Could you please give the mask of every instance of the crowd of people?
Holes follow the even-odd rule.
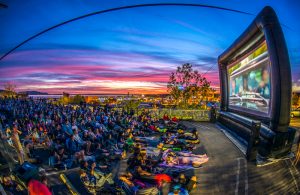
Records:
[[[184,126],[179,124],[176,118],[171,119],[166,115],[161,119],[152,116],[146,111],[138,115],[132,112],[110,110],[109,107],[93,106],[85,104],[77,105],[65,105],[55,104],[46,99],[0,99],[0,126],[1,138],[15,149],[20,164],[27,162],[35,164],[41,164],[45,161],[33,152],[38,147],[43,147],[50,151],[50,156],[47,160],[49,166],[58,170],[80,167],[80,177],[82,182],[91,193],[96,193],[106,181],[110,184],[114,183],[111,172],[113,168],[112,163],[128,158],[128,170],[118,178],[119,183],[128,187],[129,193],[135,193],[139,190],[161,191],[165,183],[177,183],[176,187],[168,190],[170,194],[181,191],[187,193],[196,186],[196,177],[187,178],[181,173],[172,174],[164,172],[165,168],[159,169],[159,167],[174,167],[178,169],[182,166],[198,167],[209,160],[206,155],[196,155],[191,152],[195,144],[199,143],[198,133],[195,129],[189,130]],[[145,185],[152,182],[154,185]]]

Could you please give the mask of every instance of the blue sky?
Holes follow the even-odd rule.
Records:
[[[197,7],[149,7],[118,11],[94,16],[73,22],[48,32],[27,43],[0,61],[0,85],[11,80],[17,85],[19,91],[26,90],[34,90],[58,93],[65,91],[73,93],[128,93],[165,93],[169,74],[178,66],[187,62],[193,63],[195,68],[207,76],[214,87],[218,88],[218,81],[217,58],[246,28],[264,6],[269,5],[274,8],[282,25],[288,47],[292,68],[294,90],[300,90],[300,32],[299,13],[300,3],[294,0],[252,1],[229,0],[225,1],[218,0],[208,1],[175,1],[171,2],[184,3],[198,3],[219,6],[251,13],[254,15],[248,15],[221,10]],[[92,12],[114,7],[144,3],[159,3],[164,1],[126,1],[114,0],[101,2],[94,0],[87,1],[71,0],[52,1],[40,0],[30,0],[26,1],[16,0],[1,0],[9,7],[0,10],[0,54],[3,54],[27,38],[45,29],[64,21]]]

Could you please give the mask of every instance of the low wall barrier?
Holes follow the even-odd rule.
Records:
[[[210,110],[193,110],[175,109],[168,109],[164,108],[162,109],[147,109],[145,110],[149,111],[151,116],[156,116],[154,117],[162,118],[165,114],[169,116],[169,118],[171,118],[175,117],[182,120],[186,120],[201,121],[210,121]],[[144,111],[142,110],[138,110],[137,114],[139,114]]]

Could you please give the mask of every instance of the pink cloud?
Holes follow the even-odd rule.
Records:
[[[173,64],[167,61],[162,61],[143,54],[129,53],[108,52],[89,50],[68,50],[60,49],[58,50],[32,50],[15,52],[4,60],[0,69],[0,85],[5,82],[10,81],[14,81],[17,85],[19,91],[26,90],[33,90],[42,91],[50,93],[61,93],[65,91],[72,93],[128,93],[142,93],[147,94],[166,93],[166,86],[169,79],[169,74],[176,69],[179,64]],[[218,74],[215,73],[206,75],[213,85],[218,85]],[[123,88],[112,87],[115,82],[119,82],[125,85],[131,83],[133,87]],[[137,85],[142,81],[145,85]],[[99,83],[99,87],[93,83]],[[134,86],[135,82],[138,87]]]

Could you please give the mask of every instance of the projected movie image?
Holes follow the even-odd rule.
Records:
[[[269,59],[266,42],[265,41],[262,45],[255,50],[248,56],[238,63],[233,65],[228,68],[229,84],[229,106],[235,106],[245,108],[262,112],[268,113],[269,109],[270,95],[271,88],[270,83]]]

